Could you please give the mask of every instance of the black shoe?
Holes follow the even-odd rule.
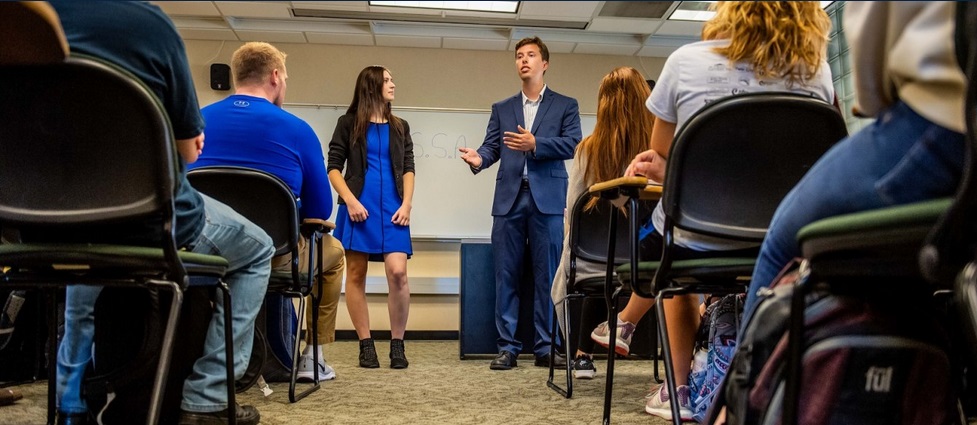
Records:
[[[359,366],[365,368],[378,368],[380,366],[373,338],[368,338],[359,341],[360,348],[359,359]]]
[[[542,356],[536,356],[535,359],[534,365],[540,367],[550,367],[550,355],[547,354]],[[561,368],[566,368],[567,364],[566,357],[558,353],[555,356],[554,368],[560,369]]]
[[[214,412],[191,412],[182,410],[179,419],[179,425],[218,425],[228,423],[227,418],[227,409]],[[239,425],[257,425],[260,420],[260,415],[257,409],[249,405],[236,405],[235,414],[236,423]]]
[[[508,351],[502,350],[499,354],[490,364],[490,369],[495,370],[508,370],[512,368],[517,366],[517,362],[515,354]]]
[[[57,413],[57,425],[86,425],[90,423],[94,424],[94,421],[90,421],[90,417],[88,412],[76,413],[67,413],[59,411]]]
[[[408,367],[409,363],[405,356],[404,345],[404,341],[401,339],[391,339],[390,353],[389,355],[391,362],[390,367],[394,369],[403,369]]]

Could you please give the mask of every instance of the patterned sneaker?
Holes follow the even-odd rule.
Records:
[[[617,326],[617,331],[615,347],[615,352],[620,355],[625,356],[629,355],[629,348],[635,328],[633,323],[619,320]],[[606,321],[596,327],[590,337],[596,342],[605,348],[609,346],[609,329],[608,322]]]
[[[572,362],[573,377],[577,379],[593,379],[596,375],[597,370],[591,358],[584,355],[578,355]]]
[[[646,413],[663,418],[667,420],[672,420],[672,414],[667,385],[662,384],[657,390],[645,397],[648,399],[645,408]],[[691,393],[688,386],[683,385],[677,387],[679,405],[680,407],[680,419],[683,421],[693,421],[693,414],[690,407],[690,399]]]
[[[305,354],[300,357],[297,378],[297,382],[314,382],[314,362],[312,354]],[[336,374],[333,368],[326,363],[325,364],[325,359],[320,358],[320,362],[318,364],[319,369],[318,373],[320,381],[332,380],[336,378]]]

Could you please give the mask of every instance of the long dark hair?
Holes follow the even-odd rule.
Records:
[[[357,77],[353,99],[346,113],[354,115],[355,119],[350,143],[355,143],[360,140],[364,140],[371,116],[373,112],[382,109],[384,117],[398,136],[403,137],[404,129],[400,119],[394,116],[391,111],[391,104],[383,99],[384,71],[390,72],[384,67],[375,65],[364,68]]]

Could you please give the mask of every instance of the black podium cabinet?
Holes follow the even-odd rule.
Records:
[[[460,358],[464,359],[469,355],[485,356],[498,354],[498,333],[495,320],[495,302],[496,288],[494,276],[494,258],[491,244],[487,241],[462,241],[460,251],[460,323],[459,336]],[[533,299],[531,263],[527,257],[525,264],[523,279],[524,284],[520,286],[520,311],[517,338],[523,343],[523,354],[532,354],[535,337],[533,322]]]

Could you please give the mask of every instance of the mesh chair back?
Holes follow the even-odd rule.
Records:
[[[678,228],[715,236],[748,241],[760,241],[764,236],[774,211],[786,194],[827,149],[847,135],[845,123],[837,108],[818,99],[790,93],[755,93],[721,99],[707,106],[694,115],[677,134],[668,161],[662,201],[665,213]]]
[[[264,230],[273,240],[276,250],[276,256],[292,252],[298,242],[298,215],[296,201],[288,185],[274,175],[255,169],[225,166],[213,166],[194,169],[188,173],[188,180],[195,189],[227,205]]]
[[[0,67],[0,180],[0,221],[18,224],[63,224],[88,223],[141,216],[162,211],[167,220],[172,222],[173,194],[178,181],[176,154],[168,117],[153,94],[136,78],[116,67],[93,59],[75,56],[62,63]]]

